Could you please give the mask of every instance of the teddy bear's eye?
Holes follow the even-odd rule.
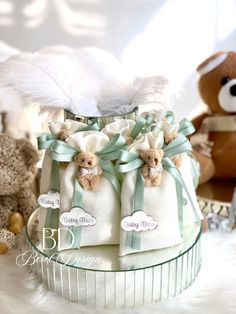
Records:
[[[81,159],[82,162],[85,162],[85,159]]]
[[[155,162],[158,162],[158,160],[159,159],[155,158]]]
[[[152,158],[150,157],[146,158],[149,160]]]
[[[220,82],[222,86],[229,82],[231,79],[230,77],[224,77],[220,80],[222,81]]]

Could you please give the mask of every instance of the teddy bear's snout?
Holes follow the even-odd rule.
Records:
[[[232,96],[236,96],[236,84],[235,84],[231,86],[230,89],[230,93]]]
[[[88,161],[88,165],[92,165],[92,162],[90,161]]]
[[[154,161],[155,165],[158,165],[159,161],[158,158],[154,158]]]

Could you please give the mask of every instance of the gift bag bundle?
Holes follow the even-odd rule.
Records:
[[[168,144],[165,144],[165,139],[163,131],[158,127],[152,131],[139,135],[137,139],[125,150],[121,152],[118,170],[125,174],[123,180],[121,196],[121,220],[120,253],[121,256],[135,252],[153,250],[176,245],[182,242],[182,236],[183,228],[186,223],[192,223],[201,219],[201,215],[197,204],[194,190],[190,190],[187,184],[191,183],[193,187],[192,172],[185,173],[185,178],[183,178],[180,168],[184,169],[190,167],[186,156],[191,147],[186,137],[180,134]],[[192,216],[188,217],[188,213],[191,209]],[[188,222],[184,220],[187,212]]]
[[[73,134],[82,130],[91,129],[100,129],[96,123],[87,124],[71,120],[67,120],[64,122],[59,121],[54,123],[50,122],[49,125],[50,134],[44,134],[38,137],[38,148],[41,150],[45,150],[44,158],[42,163],[42,167],[40,185],[40,192],[39,203],[40,207],[39,220],[39,224],[38,228],[40,231],[44,228],[48,228],[57,229],[58,227],[59,214],[60,192],[60,181],[63,174],[68,163],[64,162],[60,162],[53,160],[49,157],[49,151],[53,144],[59,140],[64,141],[68,138]]]
[[[132,253],[168,247],[181,243],[184,225],[200,222],[201,216],[195,194],[195,185],[198,177],[197,166],[191,155],[191,146],[186,136],[193,131],[192,125],[186,120],[175,124],[172,112],[154,111],[142,114],[136,121],[125,119],[118,119],[108,124],[100,131],[80,123],[68,134],[60,136],[62,127],[51,129],[55,138],[51,139],[50,145],[42,147],[48,149],[45,159],[49,159],[48,164],[48,170],[43,170],[48,179],[42,178],[47,184],[47,190],[56,189],[52,183],[60,182],[60,206],[57,215],[49,219],[47,213],[44,219],[43,226],[51,225],[55,229],[59,228],[57,250],[87,246],[114,244],[120,244],[120,256]],[[58,166],[55,171],[54,164]],[[53,212],[51,207],[48,211]]]
[[[53,159],[59,151],[58,158],[61,159],[69,157],[70,161],[61,181],[60,227],[64,228],[61,237],[62,242],[61,249],[71,245],[74,249],[83,246],[87,246],[113,244],[119,244],[119,230],[120,212],[120,199],[119,199],[121,184],[120,177],[113,164],[110,160],[112,156],[120,147],[124,147],[125,142],[118,137],[114,141],[110,141],[107,135],[98,131],[86,131],[77,133],[68,138],[63,149],[63,143],[59,143],[57,147],[54,146]]]

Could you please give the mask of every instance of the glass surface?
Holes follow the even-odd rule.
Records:
[[[26,241],[21,251],[35,254],[34,262],[29,266],[31,270],[46,287],[61,296],[71,301],[99,308],[126,308],[139,306],[145,304],[157,302],[175,296],[191,285],[197,275],[200,268],[201,257],[200,250],[200,240],[201,232],[200,227],[196,225],[184,229],[184,240],[182,244],[171,248],[128,255],[124,257],[118,257],[118,246],[102,246],[82,248],[79,250],[70,250],[58,253],[51,257],[42,252],[38,237],[37,225],[38,223],[38,209],[32,215],[28,223],[26,230]]]
[[[30,244],[34,246],[39,253],[49,257],[53,260],[72,267],[76,267],[89,270],[104,271],[124,271],[147,268],[159,265],[184,254],[193,246],[200,236],[201,231],[199,225],[196,224],[184,227],[183,234],[183,241],[181,244],[166,248],[131,254],[120,257],[119,254],[119,245],[104,245],[83,247],[79,249],[71,249],[58,252],[57,251],[53,252],[50,250],[43,250],[41,243],[38,236],[42,236],[37,230],[37,224],[39,212],[39,209],[36,209],[31,217],[26,230],[26,237]]]

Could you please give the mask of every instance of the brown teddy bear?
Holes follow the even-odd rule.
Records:
[[[102,170],[99,164],[98,157],[94,154],[95,153],[82,151],[75,156],[74,160],[76,164],[79,168],[79,170],[77,174],[77,177],[80,183],[85,190],[90,190],[94,191],[97,187],[99,185],[101,174],[102,176]]]
[[[197,159],[200,163],[201,173],[200,182],[202,183],[214,177],[221,178],[236,178],[236,88],[236,52],[217,52],[211,56],[198,66],[197,70],[200,75],[199,84],[199,91],[202,98],[209,108],[209,113],[204,113],[194,119],[193,123],[198,131],[198,134],[191,139],[194,149],[194,153]]]
[[[164,154],[162,150],[154,149],[149,149],[145,150],[140,153],[140,157],[142,158],[145,163],[142,168],[142,174],[145,180],[145,186],[148,187],[156,187],[160,186],[163,168],[162,167],[162,158]]]
[[[15,235],[21,232],[32,211],[37,205],[36,199],[31,190],[31,184],[36,175],[37,171],[36,164],[38,160],[38,154],[36,149],[31,144],[31,143],[24,139],[14,139],[8,135],[4,134],[0,134],[0,213],[0,254],[4,253],[14,245]]]

